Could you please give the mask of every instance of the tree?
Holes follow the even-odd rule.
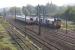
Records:
[[[30,5],[27,5],[26,7],[28,11],[28,14],[31,15],[35,14],[35,10],[36,11],[34,6]]]
[[[28,9],[27,8],[23,6],[22,9],[23,14],[26,16],[28,15]]]
[[[21,15],[21,8],[19,7],[12,7],[9,9],[9,13],[12,15],[15,15],[15,11],[16,11],[16,15]]]
[[[75,7],[73,6],[69,6],[63,14],[63,16],[62,14],[63,18],[64,20],[67,16],[67,20],[74,21],[75,21]]]

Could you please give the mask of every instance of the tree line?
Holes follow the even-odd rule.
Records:
[[[66,10],[64,11],[65,12],[59,15],[60,17],[60,18],[69,20],[70,21],[75,21],[75,6],[68,6]]]
[[[45,15],[48,15],[48,16],[55,16],[60,18],[65,19],[67,18],[67,20],[70,20],[70,21],[75,21],[75,6],[66,6],[65,8],[64,6],[57,6],[57,5],[51,3],[47,3],[46,5],[39,5],[40,8],[40,14],[45,16]],[[16,12],[16,15],[24,15],[25,14],[27,16],[27,15],[30,16],[30,15],[37,15],[37,12],[38,12],[38,5],[37,6],[32,6],[32,5],[23,6],[23,7],[10,7],[10,8],[5,8],[5,12],[7,15],[15,15],[15,12]],[[4,11],[3,12],[1,8],[0,15],[3,15],[4,14]],[[4,10],[4,9],[3,10]]]
[[[14,15],[15,14],[15,10],[17,15],[21,15],[25,13],[27,14],[25,15],[37,15],[37,11],[38,5],[37,6],[27,5],[28,6],[19,7],[15,7],[5,8],[8,15],[9,14]],[[52,16],[59,13],[60,11],[60,13],[64,12],[64,8],[66,7],[60,6],[60,7],[56,5],[51,3],[47,3],[46,5],[39,5],[40,9],[40,14],[43,15],[43,14],[46,15]],[[3,13],[2,11],[0,14]]]

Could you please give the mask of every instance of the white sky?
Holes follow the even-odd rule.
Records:
[[[22,6],[27,6],[25,5],[30,4],[34,6],[38,4],[38,3],[41,4],[45,5],[45,4],[49,2],[50,4],[51,2],[51,0],[0,0],[0,8],[7,7],[17,6],[21,7]],[[69,5],[75,5],[75,0],[52,0],[52,3],[58,5],[58,6]]]

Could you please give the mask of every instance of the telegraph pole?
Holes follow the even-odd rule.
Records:
[[[16,6],[15,8],[15,22],[16,20]]]
[[[39,30],[38,35],[42,34],[41,33],[41,28],[40,17],[41,17],[40,12],[40,8],[39,3],[37,9],[37,14],[39,18]]]
[[[43,20],[44,22],[46,12],[45,9],[44,5],[43,7]]]
[[[66,35],[68,33],[67,28],[68,30],[68,24],[67,26],[68,23],[67,22],[68,18],[67,18],[69,15],[69,10],[72,8],[68,8],[70,9],[67,9],[65,13],[66,21]]]
[[[25,33],[26,31],[26,20],[27,12],[25,8],[24,9],[24,5],[22,9],[22,10],[25,17]],[[26,37],[26,32],[25,35]]]
[[[3,8],[3,14],[4,12],[3,17],[5,21],[6,11],[5,13],[5,8]]]
[[[68,33],[67,30],[67,15],[66,18],[66,35]]]

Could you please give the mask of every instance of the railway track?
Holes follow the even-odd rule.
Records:
[[[74,35],[75,32],[70,30],[67,30],[69,32],[66,34],[66,30],[61,29],[58,29],[58,32],[57,29],[51,29],[47,27],[41,27],[41,35],[43,32],[47,32],[58,33],[56,34],[60,33],[61,35],[65,35],[66,37],[66,35],[73,38],[75,38],[75,33]],[[27,30],[28,29],[33,32],[38,34],[38,30],[39,32],[38,28],[39,29],[38,27],[40,26],[34,25],[29,26],[31,25],[27,26],[29,25],[25,26]],[[18,22],[18,21],[16,22],[21,24],[24,26],[24,24],[22,23],[25,23],[20,21]],[[45,31],[46,30],[48,31]]]
[[[54,30],[49,31],[50,29],[47,28],[46,29],[45,28],[42,28],[42,29],[45,29],[44,32],[47,33],[49,35],[49,33],[51,33],[50,35],[54,36],[59,37],[59,36],[62,37],[62,40],[64,40],[65,41],[66,39],[63,38],[68,38],[69,40],[72,40],[73,39],[75,43],[75,38],[71,37],[70,35],[66,35],[66,34],[64,34],[64,32],[60,32],[61,31],[57,32],[57,31],[53,32]],[[29,28],[25,28],[35,33],[37,33],[31,29],[31,28],[29,29]],[[21,27],[24,27],[24,25],[21,25]],[[47,31],[46,29],[48,29]],[[20,25],[18,24],[18,25]],[[36,28],[35,29],[36,30]],[[34,26],[33,26],[34,27]],[[49,32],[49,33],[48,32]]]
[[[69,36],[61,35],[61,34],[54,34],[52,32],[50,32],[51,33],[49,37],[49,34],[47,36],[44,37],[48,40],[49,42],[53,44],[53,43],[56,43],[56,38],[59,38],[57,39],[58,41],[57,41],[57,44],[58,44],[58,43],[61,44],[64,48],[68,46],[68,49],[67,50],[70,49],[71,45],[73,48],[71,48],[72,49],[75,47],[70,44],[69,43],[75,44],[75,39],[70,37]],[[55,37],[55,40],[53,40],[53,41],[51,40],[51,38],[53,39]],[[68,44],[65,47],[64,46],[65,44]],[[61,41],[61,43],[58,42]],[[65,38],[67,38],[66,40]],[[71,42],[70,40],[72,40]],[[52,42],[50,42],[50,41],[52,41]],[[53,42],[53,41],[55,41],[55,42]],[[63,44],[63,42],[65,43]],[[60,45],[59,46],[61,48]],[[20,28],[23,29],[23,28]],[[23,27],[21,26],[21,27]],[[68,42],[70,42],[68,43]],[[46,34],[45,35],[46,35]],[[62,38],[61,38],[62,37]],[[68,37],[68,38],[67,38]],[[68,40],[67,40],[68,39]],[[73,39],[73,40],[72,39]],[[50,40],[50,41],[49,41]],[[74,42],[74,43],[73,42]],[[55,44],[54,44],[55,45]],[[57,46],[57,45],[56,45]],[[63,48],[62,49],[63,49]]]
[[[74,50],[75,48],[74,48],[75,45],[74,44],[75,44],[75,38],[71,37],[71,36],[67,36],[67,35],[63,34],[63,32],[57,32],[55,31],[55,32],[52,32],[52,31],[46,30],[45,32],[46,32],[45,35],[43,35],[43,37],[42,37],[42,34],[41,37],[39,36],[40,38],[43,38],[44,37],[46,41],[49,41],[47,43],[49,43],[49,44],[52,43],[53,44],[52,46],[55,45],[56,47],[55,48],[57,48],[57,50],[63,50],[64,49],[64,50]],[[16,23],[13,23],[14,26],[21,30],[22,32],[24,32],[24,28],[26,26],[20,24],[20,23],[17,23],[17,24]],[[26,28],[27,30],[30,30],[28,31],[29,33],[36,33],[33,30]],[[56,45],[55,43],[57,43]],[[59,47],[57,47],[58,45]],[[48,33],[46,34],[46,33]],[[58,39],[56,40],[56,39]],[[65,45],[65,44],[67,44]],[[12,23],[12,22],[11,22]],[[49,32],[49,33],[48,32]],[[37,35],[38,36],[38,35]],[[55,39],[54,39],[55,38]],[[47,40],[46,40],[47,39]],[[54,40],[53,39],[54,39]],[[51,42],[52,41],[52,42]],[[54,41],[55,41],[55,42]],[[61,47],[60,47],[61,46]]]
[[[24,35],[22,35],[13,29],[12,27],[7,30],[9,33],[10,36],[12,37],[12,38],[19,46],[20,47],[20,50],[40,50],[40,48],[26,39],[26,40]],[[27,43],[26,43],[27,42]],[[29,42],[29,43],[28,42]],[[28,43],[28,44],[27,43]],[[30,44],[29,43],[30,43]],[[28,45],[29,44],[29,45]]]
[[[23,45],[21,44],[22,42],[21,40],[19,40],[19,38],[13,34],[13,32],[10,29],[9,30],[7,30],[9,32],[9,34],[12,38],[14,40],[20,48],[21,50],[24,50]],[[22,46],[21,45],[22,45]]]
[[[41,39],[42,38],[37,37],[37,35],[33,34],[29,34],[32,32],[26,32],[28,31],[24,32],[25,31],[24,26],[22,29],[21,26],[17,25],[15,24],[17,23],[12,23],[11,19],[10,21],[8,20],[7,20],[11,25],[15,27],[19,30],[24,34],[27,33],[27,35],[34,39],[34,40],[39,42],[41,44],[47,48],[48,49],[42,49],[45,50],[60,50],[60,49],[53,45],[48,43],[45,43],[47,42]],[[37,45],[38,45],[38,44],[37,43]],[[40,45],[39,44],[39,46],[40,46]]]

